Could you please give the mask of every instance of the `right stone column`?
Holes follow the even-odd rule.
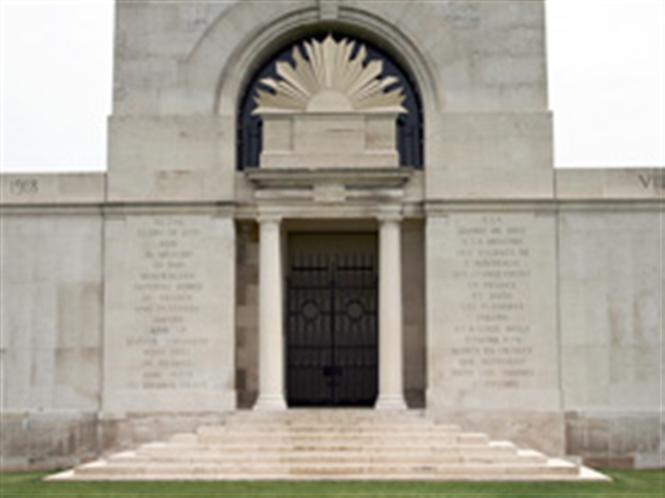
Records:
[[[379,410],[402,410],[406,409],[403,392],[402,304],[401,247],[401,217],[397,212],[379,216],[379,337],[379,393],[375,408]]]

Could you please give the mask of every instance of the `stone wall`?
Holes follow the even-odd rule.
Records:
[[[3,366],[11,375],[3,376],[3,408],[13,410],[69,410],[94,411],[98,408],[101,379],[102,268],[101,215],[92,213],[52,214],[44,213],[19,214],[2,216],[2,294]]]
[[[661,411],[663,360],[661,353],[663,319],[665,271],[663,265],[665,224],[663,199],[665,195],[665,170],[559,171],[559,195],[568,201],[560,206],[558,229],[561,348],[562,356],[562,383],[566,428],[567,451],[571,454],[582,455],[591,463],[608,466],[649,467],[662,465],[664,454]]]
[[[3,470],[50,469],[73,465],[112,449],[131,448],[140,443],[163,439],[178,431],[191,431],[203,424],[218,423],[235,407],[234,370],[234,317],[233,302],[235,238],[234,223],[223,208],[146,211],[139,207],[120,209],[105,202],[105,174],[14,174],[0,176],[1,310],[0,366],[2,382],[2,402],[0,418]],[[170,272],[167,288],[157,288],[161,272]],[[154,345],[132,340],[146,338],[158,340]],[[169,386],[156,386],[159,382],[176,383],[177,392]]]
[[[505,438],[555,454],[564,454],[564,446],[559,383],[559,357],[557,341],[556,251],[555,212],[529,207],[520,209],[505,202],[501,208],[488,209],[450,208],[428,214],[427,224],[428,374],[427,406],[439,419],[459,421],[463,426],[488,431],[495,438]]]
[[[143,199],[160,200],[231,199],[236,156],[235,130],[236,112],[248,76],[274,51],[325,21],[377,42],[411,71],[420,90],[425,116],[425,136],[438,138],[425,141],[425,150],[428,197],[495,197],[499,192],[515,196],[552,195],[551,120],[547,105],[544,2],[540,0],[501,2],[412,2],[407,0],[390,2],[293,0],[270,2],[248,0],[215,4],[140,2],[117,2],[113,113],[109,129],[109,199],[119,201]]]
[[[568,453],[582,456],[591,464],[607,466],[647,467],[662,466],[663,459],[662,422],[660,402],[662,365],[661,349],[664,305],[663,282],[665,275],[663,264],[664,249],[665,169],[572,169],[556,171],[557,197],[560,201],[558,224],[558,280],[560,299],[560,323],[563,403],[566,425],[566,445]]]
[[[407,405],[411,408],[420,408],[425,406],[426,373],[427,371],[425,333],[425,269],[424,226],[422,220],[405,220],[402,225],[403,328],[404,366],[404,386]]]
[[[554,453],[580,455],[598,463],[647,466],[657,463],[662,451],[659,416],[663,290],[664,170],[553,170],[551,117],[547,105],[544,3],[540,1],[479,2],[257,1],[230,2],[117,2],[113,113],[109,122],[109,175],[1,175],[2,269],[2,456],[7,469],[66,466],[114,447],[125,447],[219,420],[237,405],[250,408],[256,395],[258,239],[255,221],[259,196],[236,168],[236,110],[246,77],[278,46],[293,40],[324,20],[378,42],[414,74],[424,105],[425,171],[414,177],[402,202],[409,218],[403,225],[405,388],[410,407],[425,406],[433,416]],[[335,209],[354,224],[367,205],[325,206],[331,219]]]
[[[258,391],[258,232],[258,225],[253,222],[238,222],[237,227],[237,251],[236,262],[237,266],[236,301],[236,315],[237,319],[236,332],[236,387],[238,403],[238,407],[242,409],[251,408],[255,403]]]
[[[101,215],[92,213],[29,213],[2,216],[1,268],[2,280],[2,342],[0,350],[2,378],[2,452],[4,465],[19,468],[65,462],[73,455],[95,455],[95,420],[100,401],[102,348],[101,339],[102,308],[101,233]]]
[[[233,301],[235,296],[235,228],[233,220],[227,213],[210,208],[142,212],[130,209],[108,212],[105,224],[105,303],[104,324],[105,346],[103,411],[114,414],[141,412],[180,412],[199,413],[234,410],[236,404],[234,383],[235,313]]]
[[[662,310],[664,306],[663,235],[665,227],[662,208],[615,206],[596,209],[571,208],[562,211],[559,218],[559,282],[561,297],[562,384],[566,417],[567,451],[572,454],[579,454],[603,465],[641,466],[658,465],[662,460],[661,381],[663,358],[661,354]]]
[[[117,2],[116,18],[114,114],[157,116],[208,114],[216,108],[220,75],[242,79],[246,74],[228,75],[228,70],[255,41],[265,43],[251,58],[265,57],[268,43],[275,49],[275,39],[263,39],[263,31],[276,29],[278,24],[289,24],[293,31],[302,32],[304,28],[325,20],[352,26],[370,33],[393,31],[418,49],[417,57],[431,65],[432,74],[438,79],[431,84],[446,89],[445,106],[454,112],[471,110],[487,112],[545,109],[547,104],[544,1],[538,0],[515,0],[504,3],[456,1],[414,3],[410,0],[399,0],[391,2],[292,0],[273,2],[244,0],[219,3],[193,3]],[[411,65],[418,64],[397,51],[398,36],[382,43]],[[281,44],[285,37],[275,36]]]

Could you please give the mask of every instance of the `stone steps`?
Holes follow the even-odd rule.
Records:
[[[485,445],[490,442],[485,434],[472,434],[446,435],[401,435],[391,434],[383,436],[377,435],[373,436],[357,435],[340,436],[328,434],[323,434],[316,436],[294,435],[281,435],[267,434],[262,436],[258,435],[237,435],[201,436],[199,439],[202,444],[270,444],[287,443],[295,445],[332,444],[341,446],[353,444],[360,445],[383,444],[388,443],[394,445],[409,444],[414,445],[435,444],[450,445],[458,444],[479,445]]]
[[[385,425],[368,425],[348,427],[329,425],[319,425],[314,424],[306,425],[302,424],[296,425],[275,424],[267,425],[247,424],[232,424],[221,426],[202,426],[197,431],[197,435],[240,434],[251,434],[264,435],[268,433],[293,434],[317,434],[321,433],[342,435],[347,434],[379,434],[383,435],[387,433],[396,432],[407,435],[414,434],[453,434],[461,432],[461,427],[454,425],[425,425],[413,426],[401,424]]]
[[[430,424],[431,420],[423,409],[412,409],[401,411],[384,411],[367,408],[289,408],[288,410],[278,411],[259,411],[245,410],[232,413],[225,420],[230,423],[237,422],[242,423],[258,421],[267,421],[271,422],[280,421],[292,422],[328,420],[334,422],[352,419],[373,422],[387,421],[391,422],[407,420],[421,420]]]
[[[376,463],[404,463],[422,465],[430,464],[433,460],[439,463],[544,463],[548,460],[543,454],[529,450],[516,451],[512,453],[479,452],[474,454],[461,452],[445,454],[438,454],[430,452],[409,453],[355,452],[292,452],[288,451],[252,453],[240,456],[230,452],[193,452],[179,453],[175,451],[158,453],[150,452],[144,452],[140,450],[136,452],[126,452],[113,455],[108,460],[112,462],[163,463],[185,462],[192,463],[218,463],[235,462],[272,463],[305,463],[314,461],[324,463],[355,463],[359,464]]]
[[[137,450],[122,452],[51,477],[55,480],[386,480],[605,480],[604,476],[566,461],[547,457],[537,451],[518,449],[512,442],[491,442],[486,434],[462,431],[459,426],[448,424],[437,424],[423,416],[422,412],[377,412],[370,410],[296,410],[277,413],[237,413],[229,417],[223,425],[201,427],[194,433],[176,434],[167,441],[142,445]]]
[[[373,476],[385,476],[418,479],[425,476],[453,479],[460,476],[485,478],[506,478],[510,476],[555,478],[575,476],[579,474],[578,467],[565,461],[549,459],[544,462],[534,463],[487,464],[473,463],[445,464],[373,463],[367,464],[315,463],[247,463],[237,462],[225,464],[215,463],[156,463],[142,464],[134,462],[121,463],[99,462],[82,466],[76,469],[77,476],[93,476],[99,479],[108,479],[146,476],[159,477],[170,480],[175,476],[221,477],[228,479],[239,479],[254,476],[257,480],[269,476],[295,477],[319,479],[336,479],[340,476],[362,479]]]
[[[494,456],[501,455],[509,455],[517,453],[517,448],[510,443],[499,443],[493,442],[488,445],[447,445],[443,446],[429,445],[394,445],[380,444],[359,446],[355,444],[344,445],[334,444],[323,445],[313,442],[308,445],[278,444],[268,445],[264,444],[250,445],[237,444],[233,445],[190,444],[156,443],[145,445],[138,449],[136,453],[154,456],[167,455],[171,454],[176,455],[196,454],[211,455],[266,454],[300,454],[309,455],[319,453],[336,453],[341,454],[350,453],[362,455],[370,455],[379,453],[418,454],[426,454],[436,458],[447,454],[486,455]]]
[[[510,464],[484,463],[435,464],[431,462],[425,464],[403,463],[325,463],[321,462],[292,464],[279,462],[272,463],[239,461],[226,463],[210,462],[204,463],[174,462],[160,462],[141,463],[134,461],[120,462],[106,461],[104,465],[90,464],[81,466],[76,471],[81,474],[140,474],[151,473],[163,475],[187,473],[204,474],[222,474],[226,472],[248,474],[273,474],[277,473],[327,475],[333,474],[414,473],[414,474],[431,472],[450,475],[459,474],[482,474],[486,473],[497,474],[524,473],[537,474],[546,471],[550,474],[570,474],[577,473],[577,467],[570,463],[561,461],[554,465],[548,466],[549,460],[535,464],[527,462]]]

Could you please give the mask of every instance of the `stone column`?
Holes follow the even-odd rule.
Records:
[[[379,410],[401,410],[406,409],[403,392],[402,307],[401,226],[401,216],[397,213],[379,216],[380,227],[379,234],[379,386],[379,393],[375,408]]]
[[[283,311],[282,288],[280,218],[275,216],[261,216],[259,220],[259,316],[259,394],[254,409],[259,410],[286,410],[286,405],[284,397],[284,355],[283,322],[282,317]]]

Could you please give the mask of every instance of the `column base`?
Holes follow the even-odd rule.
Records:
[[[392,411],[407,410],[407,406],[402,395],[380,395],[374,407],[375,410],[384,411]]]
[[[259,396],[252,410],[261,411],[283,411],[287,409],[287,406],[283,396],[281,395],[272,395],[267,394],[263,395],[259,395]]]

